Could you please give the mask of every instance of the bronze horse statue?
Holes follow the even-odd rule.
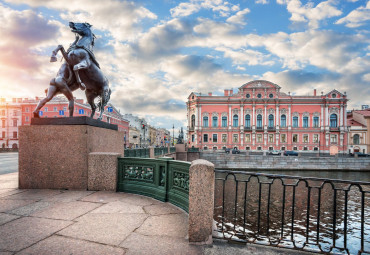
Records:
[[[109,87],[109,82],[100,69],[100,67],[93,53],[94,40],[95,36],[90,29],[91,25],[87,23],[78,23],[68,22],[72,32],[76,33],[76,39],[66,52],[64,48],[61,44],[52,52],[50,62],[54,62],[57,61],[56,55],[60,50],[65,60],[65,61],[60,68],[56,77],[51,80],[49,88],[47,90],[47,96],[39,102],[33,113],[35,118],[39,117],[39,110],[56,95],[59,94],[64,94],[67,98],[69,102],[69,116],[72,117],[74,110],[74,98],[71,92],[79,88],[85,90],[86,98],[92,109],[91,116],[93,118],[97,107],[94,102],[95,98],[100,97],[98,105],[100,113],[98,120],[102,120],[104,109],[110,98],[111,91]]]

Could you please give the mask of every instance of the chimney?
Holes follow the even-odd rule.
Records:
[[[208,96],[212,96],[212,92],[208,92]]]
[[[224,96],[228,96],[229,94],[229,90],[225,89],[224,92]]]
[[[233,89],[230,89],[229,95],[232,95],[233,93]]]
[[[314,89],[314,96],[316,96],[316,89]]]

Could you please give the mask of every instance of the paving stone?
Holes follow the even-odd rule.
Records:
[[[125,195],[120,201],[128,203],[135,205],[139,205],[144,206],[154,204],[159,204],[164,203],[160,201],[152,198],[135,194],[133,194],[125,193],[126,197]]]
[[[0,199],[7,199],[7,196],[13,195],[19,193],[24,192],[24,190],[16,189],[0,189]]]
[[[42,254],[53,255],[69,255],[73,254],[84,255],[100,255],[104,254],[115,255],[120,255],[125,254],[124,249],[110,246],[102,244],[94,243],[82,240],[74,239],[56,235],[54,235],[16,254],[18,255],[38,255]]]
[[[95,192],[93,191],[81,191],[66,190],[61,192],[63,193],[50,197],[47,198],[44,200],[49,201],[68,202],[80,200],[87,196],[88,196]]]
[[[105,203],[117,201],[121,200],[125,195],[126,197],[126,193],[119,193],[111,191],[97,191],[99,192],[95,192],[81,199],[81,201],[95,202],[100,203]]]
[[[185,238],[188,233],[188,217],[185,213],[183,214],[174,214],[154,216],[149,217],[135,232],[143,235],[166,236]]]
[[[11,199],[28,200],[26,199],[39,200],[46,199],[46,198],[54,196],[61,193],[63,191],[58,190],[42,189],[33,189],[31,190],[26,190],[25,192],[19,193],[8,197],[6,198]]]
[[[185,238],[161,237],[159,236],[147,236],[135,233],[132,233],[120,246],[128,249],[127,254],[130,255],[148,254],[153,255],[174,255],[172,254],[181,255],[192,255],[203,254],[203,248],[200,246],[191,245]],[[146,245],[138,245],[138,243],[142,243]]]
[[[172,214],[180,214],[185,212],[183,211],[177,207],[169,203],[160,203],[162,204],[158,204],[146,206],[145,205],[144,209],[146,212],[152,215]]]
[[[18,173],[12,173],[8,174],[4,174],[0,180],[0,185],[1,189],[14,189],[18,188]]]
[[[85,214],[90,211],[100,206],[100,204],[96,203],[84,202],[78,201],[75,201],[71,202],[67,202],[57,203],[41,211],[34,213],[33,216],[37,217],[57,219],[66,220],[72,220],[80,216]]]
[[[0,200],[0,212],[6,212],[14,209],[17,208],[30,204],[36,202],[35,200],[18,200],[6,199],[2,199],[4,200]]]
[[[24,217],[19,219],[12,221],[0,226],[0,249],[8,251],[18,251],[28,247],[37,242],[44,239],[49,236],[71,224],[73,222],[67,221],[55,220],[30,217]]]
[[[78,222],[62,230],[58,234],[65,236],[82,239],[90,241],[113,245],[118,245],[132,232],[142,224],[147,217],[147,214],[121,214],[117,213],[111,214],[103,214],[89,213],[79,218]]]
[[[8,252],[0,251],[0,255],[13,255],[13,253],[12,252]]]
[[[39,201],[41,202],[37,202],[24,206],[20,207],[16,209],[7,212],[9,213],[22,216],[29,216],[36,212],[44,209],[50,206],[52,204],[49,202],[45,202]]]
[[[142,207],[142,206],[133,205],[125,202],[118,201],[114,201],[106,204],[92,211],[91,213],[126,213],[130,214],[135,213],[141,214],[139,213],[145,213],[145,212]]]
[[[2,225],[15,219],[19,218],[19,216],[9,214],[1,213],[0,214],[0,225]]]

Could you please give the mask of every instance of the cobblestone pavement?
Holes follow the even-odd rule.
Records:
[[[59,190],[18,190],[18,173],[0,174],[0,255],[19,254],[51,255],[56,254],[92,254],[148,254],[152,255],[161,254],[206,254],[210,255],[223,254],[281,254],[282,250],[275,251],[271,249],[251,246],[243,247],[217,242],[212,246],[203,247],[189,244],[187,239],[188,215],[180,209],[168,203],[164,203],[150,198],[126,193]],[[289,252],[286,254],[298,254]]]

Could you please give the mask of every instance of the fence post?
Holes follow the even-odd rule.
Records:
[[[208,161],[201,159],[193,161],[190,167],[189,172],[189,231],[188,229],[189,237],[189,242],[196,244],[212,244],[212,239],[213,213],[214,211],[214,189],[215,181],[214,164]]]

